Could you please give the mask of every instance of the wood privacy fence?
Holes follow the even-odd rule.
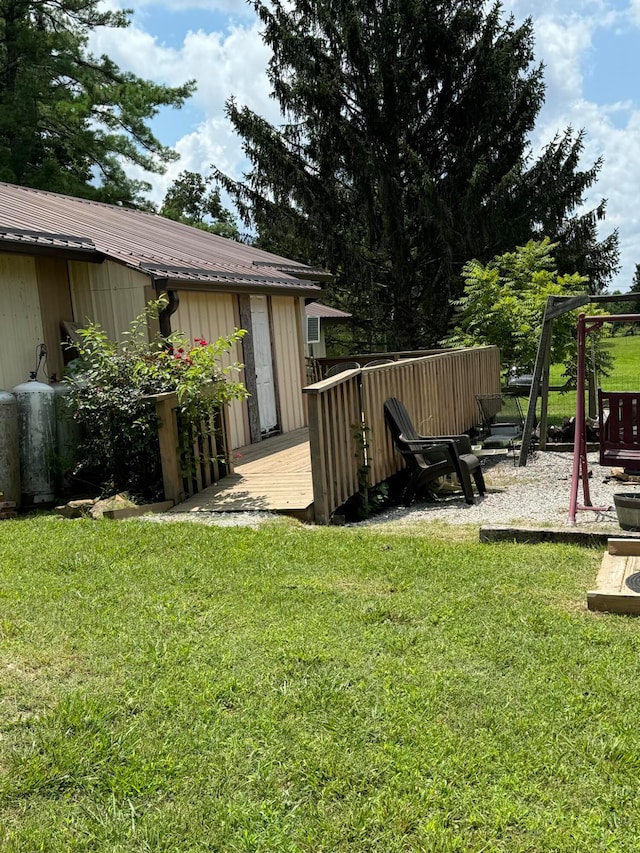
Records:
[[[393,395],[404,402],[419,433],[426,435],[445,435],[465,432],[480,421],[475,396],[500,393],[500,354],[496,346],[449,351],[372,367],[347,371],[302,389],[307,397],[315,518],[318,523],[328,523],[333,512],[359,490],[361,477],[367,477],[370,485],[377,485],[402,468],[402,460],[393,447],[384,421],[383,402]]]
[[[158,431],[165,500],[171,500],[176,504],[201,491],[233,471],[229,457],[230,439],[226,406],[216,410],[214,415],[196,425],[185,423],[181,417],[177,394],[173,391],[150,396],[154,402],[158,419]]]

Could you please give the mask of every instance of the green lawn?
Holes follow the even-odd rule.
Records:
[[[65,521],[43,518],[0,524],[0,850],[5,851],[310,851],[536,851],[636,851],[640,834],[640,728],[640,622],[631,618],[592,615],[585,611],[585,593],[595,579],[600,553],[567,546],[479,545],[476,535],[426,528],[424,537],[336,528],[310,530],[285,522],[256,531],[170,524]]]
[[[614,358],[614,365],[610,376],[602,378],[601,382],[603,389],[612,390],[621,390],[640,391],[640,334],[629,336],[618,335],[607,340],[607,346]],[[572,418],[575,414],[576,396],[574,391],[565,393],[551,392],[549,399],[549,414],[552,422],[560,423],[563,416]],[[566,381],[562,375],[564,365],[552,365],[550,373],[550,385],[561,385]]]

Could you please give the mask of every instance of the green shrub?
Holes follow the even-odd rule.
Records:
[[[220,406],[248,395],[243,385],[230,377],[243,366],[237,363],[222,368],[221,359],[246,332],[237,329],[230,335],[210,343],[200,337],[191,342],[179,331],[166,338],[159,335],[148,338],[148,321],[155,318],[166,303],[166,297],[153,302],[135,319],[121,341],[111,340],[99,324],[93,323],[79,330],[80,342],[74,346],[80,355],[67,379],[74,385],[69,402],[83,433],[75,473],[78,479],[96,487],[103,495],[124,491],[141,500],[154,500],[163,494],[156,410],[152,395],[172,391],[177,392],[181,423],[186,425],[199,423],[211,417]]]

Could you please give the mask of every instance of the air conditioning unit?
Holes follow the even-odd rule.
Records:
[[[320,318],[316,316],[309,316],[306,318],[307,322],[307,344],[315,344],[320,342]]]

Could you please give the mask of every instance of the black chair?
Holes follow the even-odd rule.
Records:
[[[525,419],[519,399],[514,395],[494,394],[490,395],[477,395],[476,399],[482,422],[482,447],[486,450],[504,450],[513,452],[515,464],[516,456],[515,451],[521,444],[525,423]],[[534,456],[534,447],[531,441],[529,449],[529,455]]]
[[[471,446],[469,437],[465,435],[428,437],[419,435],[416,431],[404,404],[396,398],[390,398],[384,402],[385,419],[396,447],[401,454],[410,473],[410,479],[404,494],[404,501],[408,506],[415,496],[431,481],[447,474],[456,473],[467,504],[474,504],[474,499],[471,479],[473,475],[479,495],[483,495],[486,489],[479,459],[470,452]]]

